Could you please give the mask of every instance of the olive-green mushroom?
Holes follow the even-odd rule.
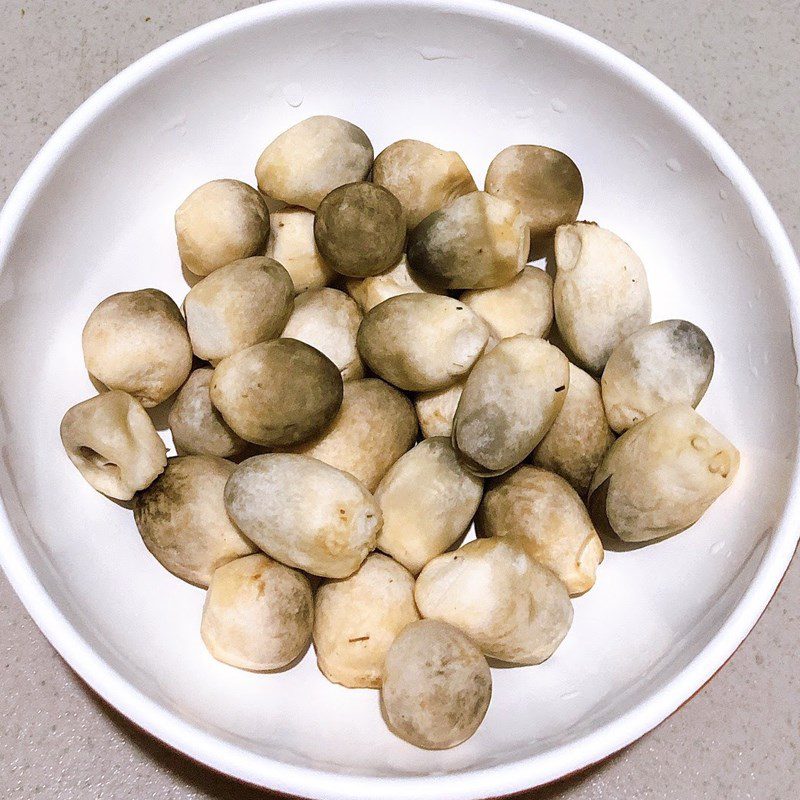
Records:
[[[339,368],[343,380],[347,381],[363,377],[364,369],[356,344],[356,337],[362,315],[355,301],[345,293],[331,288],[322,288],[305,292],[297,296],[294,308],[283,331],[283,337],[299,340],[317,349],[331,360]]]
[[[255,345],[223,359],[216,368],[210,384],[210,400],[235,433],[245,440],[267,447],[289,446],[307,440],[322,431],[333,421],[341,404],[343,389],[341,374],[333,362],[313,347],[294,339],[281,338]]]
[[[444,552],[462,536],[470,525],[481,500],[483,489],[482,479],[469,473],[460,463],[449,440],[443,437],[435,437],[423,440],[398,460],[389,470],[381,481],[374,495],[383,515],[383,526],[378,535],[377,547],[391,556],[415,575],[434,557]]]
[[[451,437],[453,422],[465,381],[461,381],[446,388],[417,394],[414,401],[415,408],[423,436],[427,438],[438,436]]]
[[[185,323],[178,307],[168,295],[155,288],[115,294],[102,301],[92,312],[83,328],[82,343],[85,364],[89,374],[110,389],[118,389],[131,395],[141,402],[144,407],[152,407],[167,399],[182,385],[190,373],[192,364],[192,350]]]
[[[379,379],[362,379],[345,383],[341,408],[330,426],[314,439],[292,448],[292,452],[310,456],[352,475],[361,481],[373,493],[386,472],[415,443],[418,425],[411,403],[403,393]]]
[[[183,580],[204,587],[208,586],[215,569],[237,558],[255,552],[257,548],[240,533],[227,514],[224,499],[225,486],[235,467],[233,463],[217,457],[192,455],[170,459],[162,475],[145,490],[137,494],[134,507],[134,519],[145,546],[165,568]]]
[[[594,373],[601,371],[614,348],[626,337],[650,322],[651,304],[647,278],[642,262],[633,250],[615,234],[592,223],[579,222],[557,228],[555,239],[556,276],[554,283],[554,307],[556,323],[566,344],[581,366]]]
[[[608,360],[601,379],[602,397],[609,424],[619,434],[666,406],[681,403],[696,407],[704,395],[712,378],[714,366],[714,350],[705,333],[698,327],[684,320],[668,320],[652,324],[633,333],[616,346]]]
[[[457,290],[493,288],[508,283],[527,263],[530,244],[529,231],[523,215],[513,204],[483,192],[474,192],[458,198],[449,205],[427,216],[408,235],[407,256],[412,272],[440,290]]]
[[[569,368],[569,383],[563,405],[555,420],[533,453],[531,460],[533,464],[556,473],[568,481],[581,496],[585,496],[591,483],[592,478],[604,455],[615,439],[607,421],[599,385],[589,374],[570,363]]]
[[[574,616],[567,589],[555,574],[530,556],[523,541],[505,536],[472,541],[453,552],[440,555],[428,563],[417,579],[414,594],[418,609],[424,618],[446,622],[464,631],[480,648],[485,655],[516,664],[538,664],[550,657],[567,634]]]
[[[569,362],[562,352],[544,340],[523,334],[502,340],[479,359],[468,376],[455,414],[452,437],[454,445],[470,470],[480,475],[494,475],[503,473],[523,461],[546,434],[562,407],[569,384]]]
[[[199,358],[216,364],[223,358],[260,342],[278,338],[293,310],[294,287],[290,276],[281,264],[269,258],[253,257],[231,263],[217,270],[196,284],[185,297],[184,306],[188,331],[194,353]]]
[[[406,139],[391,144],[376,157],[373,167],[373,182],[390,190],[400,201],[405,212],[408,228],[413,228],[426,217],[459,197],[477,191],[477,186],[464,161],[457,153],[445,151],[425,142]]]
[[[256,189],[238,180],[222,179],[203,184],[189,195],[175,212],[175,228],[180,258],[185,267],[194,274],[204,276],[232,262],[262,253],[268,237],[270,228],[269,212],[265,200]]]
[[[306,209],[294,206],[290,206],[273,212],[271,216],[270,235],[266,250],[266,256],[274,259],[283,265],[292,279],[297,294],[329,285],[337,276],[336,272],[327,264],[318,251],[314,237],[314,214]]]
[[[282,133],[263,151],[256,165],[255,172],[259,189],[268,196],[291,205],[297,205],[315,211],[324,197],[334,189],[345,184],[366,179],[373,162],[373,149],[369,139],[363,130],[349,122],[332,116],[313,116],[298,123]]]
[[[485,188],[487,192],[515,204],[522,212],[530,229],[532,240],[553,234],[558,226],[576,221],[584,194],[583,183],[579,169],[569,156],[560,151],[544,146],[527,144],[509,146],[500,152],[491,162],[486,175]]]
[[[489,324],[493,336],[498,340],[514,336],[521,333],[541,338],[547,337],[553,318],[552,278],[543,270],[526,265],[510,282],[497,288],[474,290],[461,293],[459,299]]]
[[[476,528],[480,536],[518,537],[523,541],[528,552],[535,560],[547,567],[562,581],[571,595],[584,593],[594,585],[597,568],[604,556],[602,544],[583,503],[572,487],[558,475],[532,466],[522,465],[517,469],[489,482],[476,519]]]
[[[225,501],[229,516],[242,532],[267,554],[285,564],[322,577],[343,578],[353,573],[372,549],[382,522],[380,509],[372,496],[355,477],[305,455],[273,453],[249,458],[236,467],[225,488]]]
[[[406,233],[405,219],[399,200],[387,189],[369,182],[357,182],[338,187],[325,196],[316,211],[314,227],[315,240],[319,251],[328,264],[340,274],[351,277],[365,277],[379,274],[396,265],[403,253]]]
[[[377,275],[360,279],[356,278],[347,279],[346,288],[351,297],[357,302],[363,313],[366,313],[383,301],[402,294],[429,292],[438,293],[422,281],[411,275],[408,268],[407,258],[404,254],[398,262],[388,270]]]
[[[418,747],[433,750],[446,749],[460,744],[473,735],[483,720],[490,702],[492,687],[491,673],[485,657],[469,638],[454,626],[432,620],[420,620],[409,625],[397,636],[387,655],[381,692],[382,709],[389,729],[402,739]]]
[[[201,637],[211,655],[219,661],[245,670],[258,671],[276,670],[288,666],[304,652],[311,635],[313,615],[313,599],[309,580],[305,575],[276,562],[261,553],[238,559],[218,568],[212,578],[204,605],[201,624]]]
[[[380,688],[386,655],[396,636],[409,624],[420,619],[414,600],[414,578],[404,567],[386,556],[374,553],[369,555],[357,571],[345,579],[326,582],[317,590],[315,597],[313,639],[319,669],[331,681],[352,688]]]
[[[376,374],[399,388],[409,391],[430,391],[450,385],[468,372],[485,348],[489,335],[488,326],[462,302],[446,296],[414,293],[393,297],[376,306],[365,315],[357,335],[358,350],[366,363]]]
[[[214,370],[210,368],[200,368],[193,371],[179,392],[169,411],[168,424],[171,431],[174,445],[179,455],[206,455],[228,458],[239,454],[246,449],[247,443],[231,430],[216,408],[211,403],[209,389]]]
[[[732,482],[737,472],[740,458],[738,450],[720,433],[689,405],[671,405],[657,412],[628,430],[608,450],[592,481],[588,506],[597,529],[602,533],[613,533],[626,542],[643,542],[665,537],[682,531],[693,525]]]
[[[163,470],[167,463],[166,448],[146,411],[136,399],[121,391],[111,390],[77,404],[65,413],[60,426],[60,437],[70,460],[93,488],[111,498],[127,501],[133,497],[135,492],[147,488]]]

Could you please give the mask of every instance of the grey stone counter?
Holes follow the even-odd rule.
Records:
[[[595,0],[518,3],[579,28],[631,56],[676,89],[716,126],[744,159],[768,194],[798,247],[800,211],[800,2],[796,0]],[[800,566],[797,559],[754,632],[712,682],[660,727],[615,757],[581,775],[526,796],[530,799],[599,800],[788,800],[800,794]],[[24,611],[4,577],[0,576],[0,797],[7,800],[36,797],[61,800],[231,798],[246,800],[270,796],[216,775],[170,751],[129,724],[88,690],[53,650]],[[252,3],[229,0],[131,0],[105,3],[88,0],[0,0],[0,203],[49,134],[91,92],[133,60],[185,30]]]

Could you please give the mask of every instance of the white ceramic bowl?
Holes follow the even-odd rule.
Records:
[[[761,615],[788,564],[800,530],[797,495],[797,352],[798,266],[785,234],[758,185],[732,151],[695,111],[647,72],[602,44],[553,21],[511,7],[477,0],[377,2],[274,2],[229,16],[180,37],[125,70],[82,105],[48,142],[21,179],[0,217],[0,338],[4,365],[0,397],[0,442],[2,446],[0,546],[3,567],[35,621],[74,669],[102,696],[138,725],[196,759],[249,782],[315,798],[469,798],[508,793],[555,779],[615,752],[655,726],[699,688],[731,654]],[[156,285],[180,300],[185,291],[174,242],[172,211],[194,186],[218,176],[249,180],[260,149],[288,125],[317,112],[343,116],[366,129],[378,150],[399,137],[418,137],[461,152],[480,181],[491,157],[508,143],[539,142],[567,151],[580,165],[587,190],[581,217],[598,220],[627,239],[645,260],[654,299],[654,319],[684,317],[704,327],[717,350],[717,370],[700,411],[739,445],[744,463],[733,487],[690,532],[632,552],[608,552],[595,589],[575,601],[575,623],[563,645],[542,667],[494,670],[494,697],[484,724],[469,742],[448,752],[421,752],[389,734],[381,720],[376,692],[335,687],[317,672],[312,651],[295,670],[267,676],[237,671],[211,660],[197,633],[204,593],[170,576],[144,549],[129,512],[92,491],[63,455],[57,429],[64,410],[94,392],[82,365],[79,331],[97,301],[116,291]]]

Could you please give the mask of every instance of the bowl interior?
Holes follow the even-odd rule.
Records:
[[[9,242],[0,277],[0,334],[6,367],[0,389],[1,489],[16,541],[37,579],[67,622],[111,669],[162,710],[251,758],[250,779],[267,781],[269,759],[295,767],[362,776],[426,776],[503,766],[526,759],[529,783],[555,776],[547,759],[631,713],[675,680],[737,610],[770,547],[787,495],[797,454],[796,359],[791,333],[789,290],[754,222],[743,190],[717,168],[713,155],[678,114],[584,43],[541,20],[420,3],[379,5],[332,3],[250,14],[157,60],[85,118],[43,173]],[[587,192],[581,215],[621,234],[643,258],[651,285],[654,319],[685,317],[705,329],[717,352],[716,373],[699,410],[741,449],[743,466],[733,487],[690,532],[641,549],[606,553],[595,589],[575,601],[575,623],[561,649],[541,667],[493,670],[494,696],[485,723],[471,740],[450,752],[419,751],[389,734],[381,720],[376,693],[334,687],[317,671],[312,650],[295,670],[267,676],[244,673],[215,662],[201,645],[199,623],[204,593],[169,575],[144,549],[129,511],[97,495],[66,460],[57,431],[64,410],[95,392],[82,365],[81,325],[98,300],[114,292],[152,286],[168,291],[179,303],[186,291],[174,242],[172,212],[191,189],[210,178],[235,177],[252,183],[256,157],[277,132],[318,112],[342,116],[365,128],[377,150],[399,138],[419,138],[462,153],[480,185],[491,156],[510,143],[539,142],[568,152],[581,168]]]

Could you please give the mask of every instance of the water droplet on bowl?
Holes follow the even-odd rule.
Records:
[[[527,108],[518,110],[515,114],[516,119],[529,119],[535,116],[536,112],[534,108]]]
[[[648,141],[642,137],[634,134],[631,138],[637,144],[645,151],[650,152],[651,147]]]
[[[567,106],[563,101],[558,98],[553,98],[551,101],[551,108],[557,113],[562,113],[567,110]]]
[[[524,47],[524,42],[522,38],[516,38],[514,41],[514,49],[516,50],[520,50]]]
[[[716,555],[722,551],[725,545],[725,541],[719,541],[711,545],[708,552],[712,555]]]
[[[682,166],[678,159],[674,158],[671,158],[666,161],[666,166],[672,171],[677,173],[682,172]]]
[[[728,196],[728,195],[725,189],[721,188],[719,191],[719,195],[720,199],[725,200],[727,200]]]
[[[300,106],[304,99],[302,86],[298,83],[292,82],[283,87],[282,92],[284,99],[288,105],[295,108]]]
[[[729,215],[727,211],[724,210],[720,212],[720,214],[721,218],[724,223],[727,223],[729,219]]]
[[[580,693],[578,690],[567,692],[561,695],[561,700],[569,700],[574,699],[578,697]]]

